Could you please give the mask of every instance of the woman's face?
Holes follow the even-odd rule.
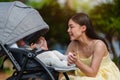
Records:
[[[68,23],[68,30],[67,31],[70,37],[70,40],[79,40],[79,39],[81,36],[84,30],[83,27],[78,24],[71,19],[70,19]]]

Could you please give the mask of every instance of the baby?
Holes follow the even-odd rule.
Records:
[[[28,49],[28,45],[27,48],[27,49],[32,50],[36,48],[37,50],[34,52],[38,52],[42,50],[48,50],[41,53],[39,53],[36,57],[42,61],[45,65],[50,66],[56,69],[60,68],[58,69],[62,68],[60,69],[66,69],[70,70],[75,68],[75,65],[69,65],[68,67],[67,60],[67,55],[63,55],[63,54],[56,50],[49,51],[47,45],[47,43],[44,37],[41,36],[35,44],[31,44]]]

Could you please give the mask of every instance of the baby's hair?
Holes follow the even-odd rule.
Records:
[[[32,34],[27,36],[28,37],[26,37],[22,39],[26,42],[25,43],[29,45],[33,43],[33,44],[36,43],[40,36],[43,36],[43,34],[41,34],[41,31],[37,31],[39,32],[36,32]]]

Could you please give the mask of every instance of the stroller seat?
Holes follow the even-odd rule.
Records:
[[[19,72],[19,70],[15,71],[13,75],[12,78],[12,79],[13,80],[13,76],[14,76],[15,80],[16,80],[16,78],[19,80],[18,78],[24,77],[22,78],[25,79],[25,80],[31,77],[32,78],[40,77],[40,78],[44,80],[48,80],[48,79],[50,80],[50,77],[48,76],[46,79],[46,75],[50,75],[49,74],[49,72],[51,76],[54,76],[55,80],[58,80],[59,73],[53,69],[49,67],[46,67],[40,60],[36,58],[36,54],[24,48],[9,48],[8,50],[10,51],[15,59],[19,64],[21,69]],[[11,80],[11,78],[9,79],[7,80]]]

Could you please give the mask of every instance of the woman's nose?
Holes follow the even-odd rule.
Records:
[[[70,28],[69,29],[68,27],[67,32],[70,32]]]

